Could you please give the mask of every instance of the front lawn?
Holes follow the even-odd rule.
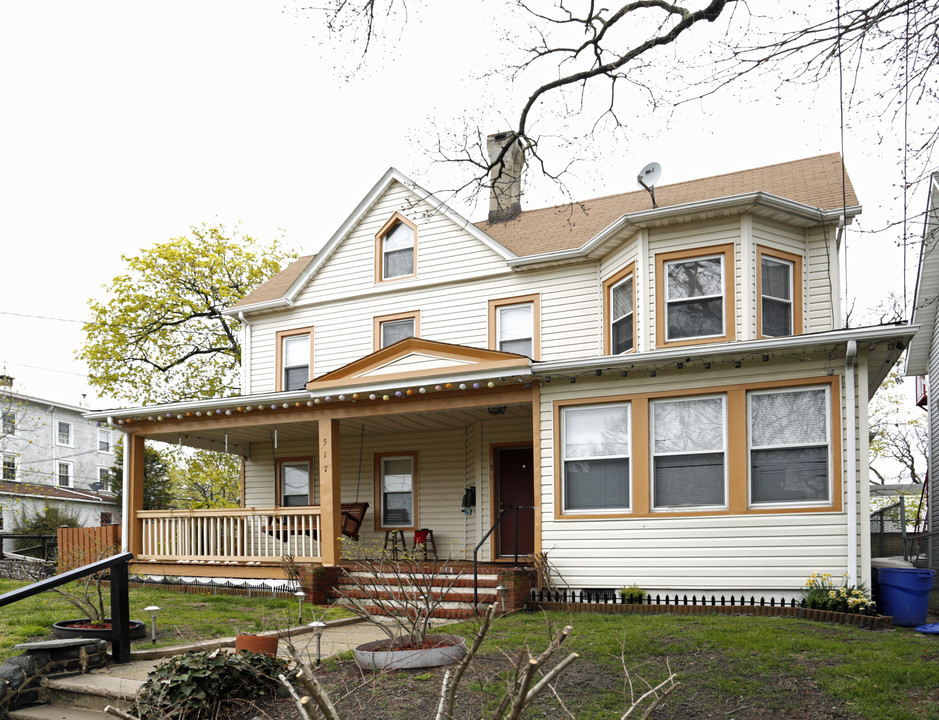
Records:
[[[157,621],[157,647],[192,642],[200,640],[279,629],[298,624],[298,606],[296,598],[266,598],[220,595],[213,595],[209,590],[201,594],[188,594],[148,587],[130,590],[130,618],[144,621],[149,629],[150,617],[142,608],[155,605],[161,608]],[[79,612],[61,596],[49,592],[0,608],[0,662],[18,653],[12,649],[15,644],[40,639],[52,639],[51,629],[54,622],[79,617]],[[24,582],[0,579],[0,594],[24,586]],[[132,649],[143,646],[153,647],[149,638],[132,642]],[[311,605],[304,603],[304,622],[313,620]],[[329,617],[339,617],[345,610],[333,609]],[[314,608],[318,619],[324,608]]]
[[[519,648],[527,644],[536,654],[548,644],[548,627],[574,626],[573,634],[556,659],[575,651],[581,656],[563,674],[557,685],[559,699],[546,692],[523,717],[550,720],[575,716],[576,720],[614,720],[624,714],[628,689],[623,673],[625,663],[638,695],[667,676],[667,666],[677,675],[680,685],[652,715],[655,720],[731,719],[735,720],[939,720],[939,638],[901,629],[874,631],[788,618],[729,616],[670,616],[518,613],[496,621],[474,671],[467,674],[458,697],[456,720],[488,717],[504,684],[507,657],[517,657]],[[372,720],[408,720],[434,717],[443,669],[399,672],[364,678],[351,660],[343,659],[327,662],[318,673],[338,702],[341,718],[368,717]],[[264,709],[276,718],[297,718],[288,700]],[[228,717],[251,718],[260,713],[246,706]],[[471,637],[472,623],[447,628]]]

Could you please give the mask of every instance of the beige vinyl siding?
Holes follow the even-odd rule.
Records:
[[[648,323],[640,345],[649,348],[655,348],[656,322],[664,322],[664,319],[654,319],[655,309],[656,283],[663,281],[655,276],[655,259],[658,254],[733,243],[735,247],[733,262],[733,270],[738,284],[740,276],[740,221],[739,217],[732,217],[718,221],[680,225],[675,227],[649,229],[649,251],[646,264],[646,281],[640,289],[647,293],[649,300],[649,310],[652,320]],[[739,338],[743,330],[740,326],[742,305],[743,300],[738,288],[735,300],[735,319],[736,327],[726,329],[735,332]]]
[[[250,457],[245,464],[245,489],[244,506],[248,508],[269,508],[277,505],[278,501],[275,495],[275,461],[286,458],[311,458],[311,472],[314,478],[313,487],[314,495],[312,503],[319,503],[319,489],[315,480],[317,474],[317,448],[315,435],[309,441],[279,441],[277,449],[273,449],[272,443],[252,443],[250,447]]]
[[[830,365],[825,360],[797,363],[748,363],[739,369],[718,365],[707,371],[684,370],[658,373],[656,378],[634,378],[617,382],[608,379],[580,378],[576,384],[554,383],[541,387],[542,545],[565,582],[574,587],[617,587],[634,582],[650,590],[745,590],[756,586],[796,591],[813,570],[839,575],[847,569],[847,521],[845,512],[779,513],[712,516],[567,519],[555,519],[555,454],[553,425],[554,401],[698,388],[714,388],[715,392],[732,385],[827,376]],[[834,459],[844,474],[845,462],[843,457]],[[832,398],[844,410],[844,389],[841,398]],[[844,363],[834,363],[834,371],[839,374]],[[633,478],[633,487],[648,479]]]
[[[841,326],[840,308],[840,298],[839,267],[832,257],[835,252],[836,228],[831,226],[824,229],[813,230],[807,233],[807,252],[805,272],[807,277],[807,292],[804,299],[806,321],[803,329],[804,333],[824,332]]]

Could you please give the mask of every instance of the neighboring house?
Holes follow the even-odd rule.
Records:
[[[46,507],[57,507],[75,515],[82,526],[95,526],[119,522],[119,508],[109,487],[108,473],[115,460],[114,443],[120,435],[105,424],[83,418],[88,409],[13,392],[12,378],[0,374],[0,457],[3,466],[0,475],[0,501],[3,532],[14,532],[16,516],[41,512]]]
[[[243,396],[92,413],[129,433],[128,547],[154,573],[181,574],[180,565],[200,564],[198,574],[255,577],[277,575],[280,556],[288,552],[302,563],[341,563],[342,504],[369,502],[359,542],[382,544],[396,530],[432,529],[441,555],[468,559],[505,508],[516,506],[480,550],[480,560],[492,562],[543,550],[570,587],[614,588],[635,583],[650,591],[796,594],[813,570],[869,582],[868,401],[914,332],[907,324],[840,330],[840,227],[861,212],[839,156],[833,154],[655,188],[656,208],[642,189],[567,206],[519,212],[518,167],[509,169],[493,194],[490,221],[474,224],[394,169],[387,171],[318,254],[301,258],[230,309],[243,323]],[[236,511],[141,511],[142,451],[145,438],[223,450],[243,456],[243,509]]]
[[[937,319],[937,304],[939,300],[939,255],[935,252],[939,241],[939,173],[934,173],[930,179],[928,199],[914,304],[913,323],[919,326],[919,331],[907,354],[905,375],[928,376],[929,385],[918,382],[917,404],[927,408],[929,420],[929,451],[927,481],[928,502],[927,543],[929,568],[939,571],[939,535],[936,531],[939,526],[939,485],[934,458],[939,457],[939,409],[929,396],[935,392],[931,381],[939,376],[939,323]]]

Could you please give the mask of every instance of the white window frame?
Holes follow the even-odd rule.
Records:
[[[663,265],[664,273],[663,283],[664,303],[665,316],[664,321],[664,337],[666,342],[680,342],[713,337],[718,338],[727,336],[727,304],[729,300],[726,296],[727,271],[724,253],[717,253],[665,261]],[[673,299],[669,298],[669,288],[668,277],[670,267],[713,259],[719,259],[721,272],[720,281],[720,292],[716,294],[691,296]],[[721,331],[715,334],[691,335],[676,338],[670,337],[669,330],[670,326],[669,315],[672,307],[717,298],[721,298]]]
[[[417,458],[415,454],[406,453],[400,454],[384,455],[380,457],[379,466],[380,470],[379,485],[380,496],[379,500],[380,528],[395,529],[399,528],[406,529],[418,527],[417,523],[416,490],[417,481],[416,472]],[[385,516],[385,497],[386,493],[385,486],[386,462],[404,460],[410,461],[410,480],[411,484],[410,495],[410,521],[405,523],[389,523]],[[398,491],[396,494],[406,494]]]
[[[609,287],[609,296],[610,322],[609,332],[610,354],[624,354],[635,350],[636,327],[635,326],[636,316],[634,304],[635,294],[635,277],[634,273],[630,273]],[[633,306],[632,310],[628,313],[618,317],[614,316],[613,312],[614,306],[614,295],[615,291],[629,281],[632,285],[631,295],[630,299]],[[629,336],[630,343],[630,347],[618,353],[615,351],[614,327],[616,323],[628,317],[632,317],[632,331]]]
[[[5,453],[0,454],[0,480],[8,482],[16,482],[19,476],[18,457],[15,453]],[[12,462],[12,466],[13,478],[6,478],[6,465],[8,461]]]
[[[385,329],[392,326],[410,324],[411,330],[411,334],[407,337],[416,337],[417,333],[417,324],[416,317],[408,317],[391,320],[381,321],[379,325],[380,345],[379,349],[387,347],[393,342],[386,342]]]
[[[724,510],[728,508],[728,475],[729,471],[728,444],[728,401],[725,393],[658,398],[649,401],[649,450],[650,492],[650,505],[653,512],[700,511]],[[721,399],[722,419],[723,491],[723,502],[718,504],[698,504],[658,505],[655,495],[655,474],[657,457],[673,457],[714,454],[715,451],[699,451],[660,453],[655,453],[655,431],[654,408],[657,404],[706,400]]]
[[[55,485],[58,487],[73,488],[75,479],[74,474],[74,465],[71,461],[57,460],[55,462]],[[68,480],[66,484],[61,483],[63,476],[62,471],[63,467],[67,469],[67,473],[64,477]]]
[[[763,263],[771,262],[787,266],[789,271],[789,299],[781,298],[766,294],[765,283],[761,283],[760,313],[761,317],[761,335],[765,337],[786,337],[795,333],[795,289],[794,284],[795,264],[791,261],[764,252],[760,258],[760,266],[759,271],[762,277]],[[766,319],[765,312],[767,299],[774,303],[789,304],[789,334],[779,336],[769,335],[766,331]]]
[[[68,447],[73,447],[74,441],[74,430],[73,425],[70,421],[57,420],[56,422],[55,433],[56,445]],[[63,443],[61,439],[63,426],[67,427],[67,441]]]
[[[535,310],[534,303],[530,301],[500,305],[496,306],[496,349],[505,352],[515,352],[533,358],[535,350],[534,346],[535,342],[534,326],[535,320]],[[503,337],[503,326],[502,315],[504,311],[520,308],[521,307],[527,307],[529,311],[529,325],[527,334],[524,334],[513,337]],[[520,353],[510,350],[503,350],[502,344],[505,342],[517,342],[527,340],[530,346],[530,353]]]
[[[300,333],[292,335],[286,335],[281,337],[282,379],[282,390],[287,391],[291,390],[288,381],[288,371],[306,367],[306,379],[300,388],[293,388],[293,390],[300,390],[304,389],[311,376],[310,355],[310,344],[312,340],[310,333]],[[288,343],[306,339],[305,350],[303,355],[307,362],[302,364],[292,365],[287,364],[288,353],[287,348]]]
[[[830,507],[834,502],[832,442],[832,399],[831,387],[827,385],[808,385],[747,391],[747,478],[748,506],[753,508],[798,507]],[[754,502],[752,498],[753,491],[752,462],[751,454],[753,450],[780,450],[823,446],[827,448],[826,460],[827,464],[827,498],[822,500]],[[820,442],[799,444],[754,446],[752,442],[753,434],[752,422],[751,399],[754,395],[814,391],[825,391],[825,408],[826,442]]]
[[[112,432],[109,428],[104,428],[98,427],[98,452],[112,454],[114,453],[114,448]],[[102,438],[106,438],[107,449],[102,449]]]
[[[631,401],[612,403],[602,403],[587,405],[574,405],[561,408],[561,427],[559,452],[561,460],[561,498],[562,514],[579,515],[594,515],[632,513],[633,491],[633,458],[634,454],[632,440],[633,427],[632,406]],[[567,505],[568,491],[568,463],[581,461],[602,460],[617,460],[627,458],[628,475],[627,482],[628,503],[624,506],[604,508],[591,508],[587,509],[579,508],[570,509]],[[629,433],[628,438],[629,446],[627,455],[618,454],[610,455],[582,456],[570,458],[566,456],[567,419],[571,413],[588,412],[592,410],[611,407],[625,407],[628,415]]]
[[[104,483],[104,489],[109,490],[110,477],[111,473],[111,468],[104,466],[98,466],[98,482]]]
[[[305,507],[311,505],[310,488],[310,482],[312,471],[312,463],[308,460],[299,459],[295,460],[283,460],[279,462],[280,488],[278,503],[280,507]],[[306,467],[307,481],[307,491],[305,495],[307,499],[306,504],[289,504],[285,503],[285,497],[304,497],[300,494],[293,494],[288,496],[284,493],[286,489],[285,474],[286,467],[294,467],[302,465]]]

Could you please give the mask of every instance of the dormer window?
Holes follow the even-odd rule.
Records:
[[[416,275],[415,262],[417,243],[417,226],[401,214],[396,212],[382,228],[376,236],[376,273],[378,281],[394,280]]]
[[[312,377],[313,361],[313,327],[307,327],[294,330],[278,332],[276,340],[277,344],[277,362],[276,391],[302,390]]]

